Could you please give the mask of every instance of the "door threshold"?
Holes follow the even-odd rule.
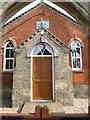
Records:
[[[43,102],[41,103],[46,102],[56,102],[53,100],[31,100],[31,102]]]

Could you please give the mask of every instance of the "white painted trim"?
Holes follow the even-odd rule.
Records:
[[[52,55],[31,55],[34,57],[52,57]]]
[[[76,46],[78,48],[80,48],[80,57],[72,57],[72,52],[71,51],[72,71],[81,71],[82,70],[82,50],[81,50],[81,45],[80,42],[77,41],[79,43],[80,46],[79,47]],[[81,66],[81,68],[75,68],[73,67],[73,58],[79,58],[80,59],[80,66]],[[72,47],[75,47],[75,46],[72,46],[72,43],[75,41],[72,41],[72,43],[71,43],[71,49],[72,49]],[[76,41],[76,40],[75,40]]]
[[[53,102],[55,99],[54,92],[55,94],[54,87],[55,87],[54,84],[54,57],[52,55],[52,85],[53,89],[52,87],[53,92],[52,90],[53,94]]]
[[[9,41],[5,44],[4,49],[4,58],[3,67],[3,71],[7,72],[11,71],[10,72],[14,70],[14,57],[12,58],[7,58],[5,57],[6,53],[6,49],[14,49],[14,47],[12,47],[6,48],[6,46],[9,42]],[[6,67],[6,60],[13,60],[13,69],[6,69],[5,65]]]
[[[30,91],[31,97],[31,102],[50,102],[55,100],[54,91],[54,62],[53,49],[52,51],[52,55],[33,55],[33,53],[34,49],[32,50],[31,59],[31,86],[30,84],[31,88],[31,93]],[[53,99],[51,100],[33,100],[33,87],[32,76],[32,72],[33,66],[32,68],[33,61],[33,57],[52,57],[52,89]]]
[[[32,100],[33,96],[32,98],[33,94],[32,96],[33,92],[33,88],[32,87],[33,87],[32,76],[32,67],[33,69],[32,64],[33,64],[32,61],[33,57],[31,55],[31,83],[30,87],[31,87],[31,93],[30,91],[31,96],[30,94],[31,98],[31,102]]]
[[[51,100],[33,100],[33,87],[32,76],[32,72],[33,66],[32,68],[33,55],[32,54],[31,61],[31,86],[30,84],[31,88],[31,101],[35,101],[33,102],[38,101],[43,101],[41,102],[48,101],[54,101],[55,100],[54,93],[54,57],[52,56],[45,56],[48,57],[52,57],[52,89],[53,99]],[[35,56],[33,57],[37,57],[39,55]],[[43,57],[41,56],[43,55],[39,56],[40,57]]]
[[[30,102],[53,102],[55,100],[33,100]]]
[[[59,6],[58,6],[55,4],[47,0],[42,0],[44,1],[40,0],[35,0],[35,1],[26,6],[19,11],[8,20],[5,24],[6,24],[18,17],[29,10],[30,10],[35,7],[39,4],[43,2],[44,3],[47,5],[48,5],[61,13],[68,17],[74,21],[76,21],[76,19],[65,10],[63,9]]]

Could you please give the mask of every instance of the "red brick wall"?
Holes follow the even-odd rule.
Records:
[[[76,84],[84,84],[88,83],[88,77],[87,73],[88,67],[88,44],[87,33],[81,28],[72,23],[58,13],[55,12],[55,11],[48,9],[44,6],[42,6],[32,11],[26,15],[23,16],[22,19],[21,19],[14,23],[10,25],[4,30],[3,31],[3,41],[2,45],[4,45],[5,41],[9,39],[9,37],[13,37],[16,42],[17,45],[24,40],[34,32],[35,32],[36,28],[36,21],[42,20],[40,19],[42,18],[44,20],[49,21],[49,30],[56,36],[61,40],[67,44],[68,45],[71,39],[75,37],[78,37],[80,39],[84,46],[82,49],[83,59],[83,70],[85,71],[78,73],[80,72],[73,72],[73,83]],[[9,82],[12,81],[12,77],[7,76],[7,80],[8,82],[5,82],[5,84],[9,84],[7,83]],[[43,12],[42,11],[46,12],[45,13],[44,15],[38,15]],[[2,79],[5,79],[5,74],[3,74],[4,78]],[[8,80],[9,78],[9,81]]]
[[[7,73],[9,74],[5,73],[2,73],[2,85],[5,86],[12,86],[13,84],[13,73]]]

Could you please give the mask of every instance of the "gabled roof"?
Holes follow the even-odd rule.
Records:
[[[3,27],[4,27],[14,22],[19,19],[24,15],[38,7],[38,6],[43,5],[47,6],[55,11],[59,13],[68,19],[75,23],[77,23],[76,19],[74,19],[71,15],[61,8],[53,3],[47,0],[35,0],[35,1],[31,3],[22,9],[11,18],[7,21]]]
[[[18,51],[25,47],[27,44],[28,46],[28,44],[32,39],[33,41],[33,38],[37,36],[39,33],[41,38],[42,35],[44,38],[45,35],[50,39],[54,41],[54,42],[60,46],[62,46],[62,48],[66,51],[71,49],[67,46],[67,45],[54,35],[48,30],[42,26],[38,29],[31,35],[25,40],[21,43],[15,48],[15,51]],[[43,34],[40,33],[43,31]]]

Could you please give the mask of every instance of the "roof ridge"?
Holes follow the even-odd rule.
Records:
[[[3,28],[9,25],[9,24],[13,23],[13,20],[15,22],[17,20],[28,13],[29,12],[30,12],[37,7],[41,6],[40,5],[40,2],[38,5],[28,10],[15,18],[9,22],[4,25],[3,25],[2,29]],[[41,2],[41,4],[42,4],[42,3]]]
[[[6,24],[2,27],[3,28],[11,24],[11,23],[13,23],[13,20],[14,22],[19,19],[18,18],[21,18],[23,15],[26,15],[27,13],[35,9],[34,8],[40,7],[40,5],[45,5],[48,6],[57,12],[61,14],[70,20],[73,21],[74,23],[77,23],[77,21],[67,12],[63,9],[58,6],[47,0],[45,1],[45,0],[40,0],[39,2],[38,0],[34,1],[33,3],[38,1],[38,3],[34,6],[29,9],[10,21],[8,23],[6,22]],[[64,13],[59,10],[58,10],[60,8],[60,9],[64,10],[66,13]],[[69,16],[68,15],[66,15],[66,13],[69,14]],[[31,3],[29,4],[30,5]],[[71,16],[71,19],[70,16]],[[51,5],[51,4],[53,4]],[[50,3],[51,3],[51,4]],[[26,6],[27,7],[27,6]],[[25,8],[25,7],[24,7]],[[56,8],[57,7],[57,8]]]

